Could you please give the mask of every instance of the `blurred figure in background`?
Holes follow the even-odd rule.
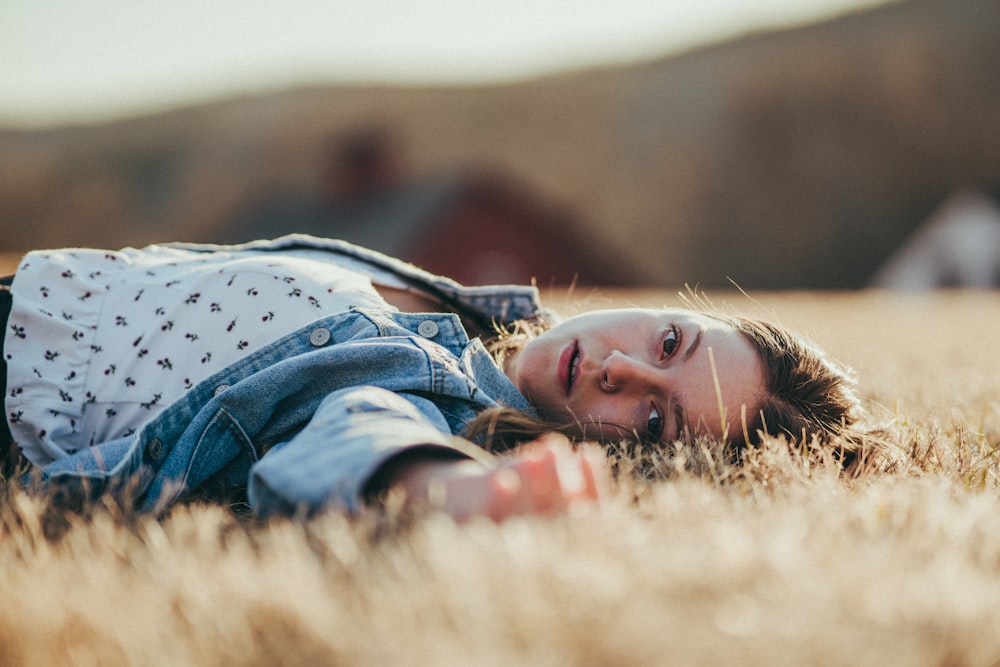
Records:
[[[583,231],[574,211],[555,201],[514,172],[487,164],[475,164],[423,174],[409,171],[400,140],[385,126],[366,124],[331,137],[320,161],[313,191],[280,191],[253,202],[236,216],[231,233],[213,240],[228,243],[300,233],[337,238],[383,252],[467,284],[520,284],[534,281],[543,286],[593,285],[626,286],[637,283],[637,272],[606,246]]]
[[[896,289],[928,289],[944,287],[991,288],[1000,285],[1000,208],[995,198],[974,190],[962,190],[948,198],[883,265],[876,274],[872,282],[873,287]]]

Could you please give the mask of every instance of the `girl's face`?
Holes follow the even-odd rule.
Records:
[[[682,438],[687,428],[692,434],[707,433],[719,438],[742,433],[741,410],[745,405],[747,422],[752,421],[765,390],[763,363],[747,338],[728,324],[693,311],[681,310],[622,309],[589,312],[568,319],[529,342],[522,350],[505,361],[505,372],[545,419],[580,425],[582,437],[610,439],[637,436],[645,440],[668,441]]]

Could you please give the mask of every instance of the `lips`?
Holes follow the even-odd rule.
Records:
[[[581,356],[578,342],[574,341],[571,345],[567,346],[561,354],[558,363],[558,375],[567,396],[569,395],[575,382]]]

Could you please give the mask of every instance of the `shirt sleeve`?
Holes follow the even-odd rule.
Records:
[[[445,458],[474,458],[489,464],[492,458],[490,454],[452,435],[443,416],[432,402],[419,396],[398,394],[378,387],[362,386],[339,390],[325,398],[306,427],[289,440],[274,446],[251,468],[248,485],[249,502],[260,515],[309,515],[329,507],[354,513],[361,509],[366,485],[380,467],[396,456],[422,451]]]

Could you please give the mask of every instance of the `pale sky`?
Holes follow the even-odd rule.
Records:
[[[387,83],[458,83],[503,81],[587,66],[621,63],[669,54],[750,31],[799,24],[886,2],[878,0],[281,0],[0,0],[0,125],[36,125],[94,121],[247,92],[272,89],[300,83],[374,82]]]

